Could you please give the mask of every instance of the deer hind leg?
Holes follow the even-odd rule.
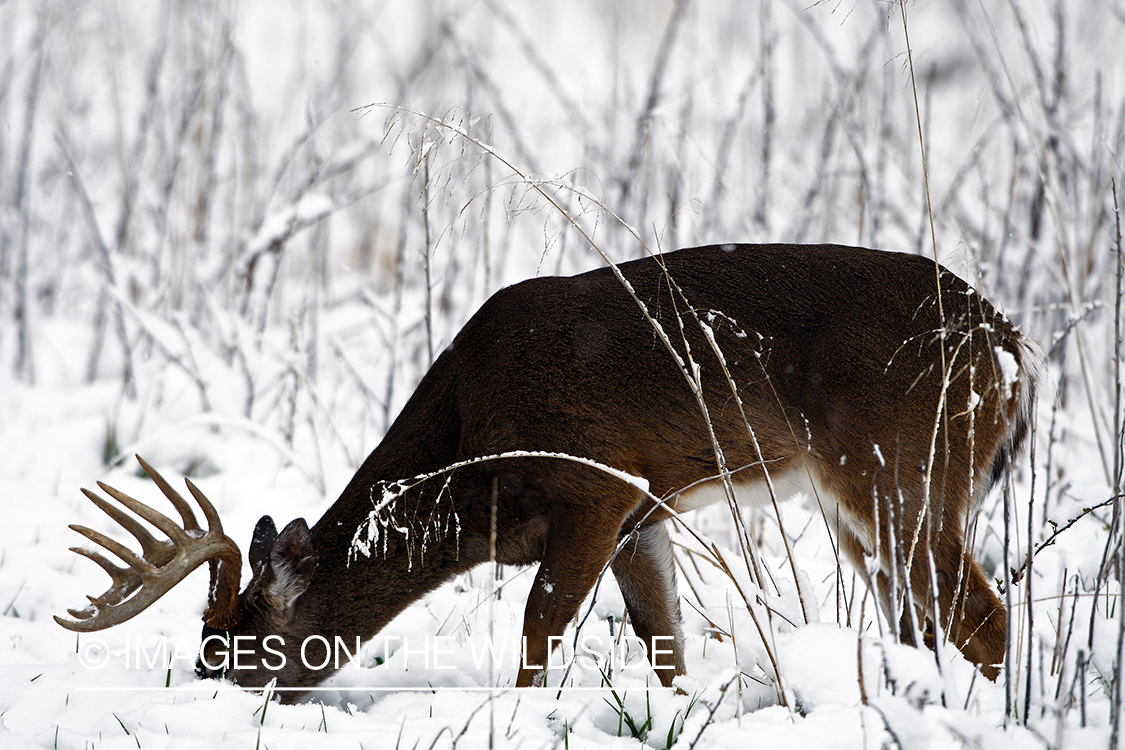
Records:
[[[940,529],[930,529],[931,543],[926,545],[927,528],[923,526],[920,539],[914,547],[910,573],[911,591],[920,625],[925,624],[925,643],[933,648],[934,628],[933,617],[938,616],[941,631],[962,653],[968,660],[977,664],[985,677],[995,682],[1006,651],[1006,611],[971,552],[965,545],[961,519],[946,514]],[[904,608],[900,640],[912,642],[907,613]],[[900,566],[909,554],[911,546],[907,540],[898,550]],[[931,583],[931,562],[935,577]]]
[[[868,566],[871,554],[860,538],[847,526],[841,523],[835,526],[834,531],[841,550],[858,573],[868,589],[874,594],[880,610],[891,621],[894,634],[903,642],[914,645],[913,638],[905,611],[900,621],[896,619],[896,609],[893,588],[884,566],[876,566],[873,579],[872,572]]]
[[[946,635],[969,660],[979,665],[983,675],[991,681],[996,681],[1006,652],[1007,634],[1007,613],[970,550],[964,547],[959,535],[945,533],[935,542],[933,552],[939,610],[943,627],[947,630]]]
[[[871,567],[872,553],[853,530],[844,524],[838,524],[834,530],[841,550],[860,575],[867,587],[874,595],[879,608],[888,623],[892,633],[900,642],[915,647],[914,626],[910,616],[918,611],[903,606],[901,593],[905,587],[891,579],[889,565],[885,560]]]
[[[657,521],[641,527],[631,534],[612,562],[612,569],[626,604],[634,632],[644,643],[651,664],[663,687],[671,687],[673,678],[685,673],[684,647],[679,602],[671,543],[664,522]]]
[[[893,540],[886,525],[903,509],[897,504],[883,503],[880,518],[880,562],[874,574],[866,567],[872,553],[870,533],[862,534],[845,523],[837,524],[836,533],[840,547],[876,594],[881,609],[897,632],[900,642],[917,646],[914,635],[915,621],[928,646],[933,646],[934,589],[937,594],[937,610],[942,631],[967,659],[977,664],[986,678],[995,681],[1006,650],[1006,612],[971,552],[963,545],[962,519],[946,514],[941,529],[922,527],[917,545],[910,544],[918,517],[910,502],[895,526]],[[909,579],[913,602],[908,606],[902,599],[905,588],[905,567],[909,559],[911,569]],[[936,572],[936,586],[931,587],[928,549],[932,549],[933,568]],[[928,531],[933,538],[929,548],[925,542]]]

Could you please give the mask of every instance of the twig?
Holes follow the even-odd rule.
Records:
[[[97,218],[91,199],[81,175],[80,169],[67,146],[67,140],[61,131],[56,133],[56,143],[67,165],[68,176],[80,203],[90,236],[96,250],[105,289],[113,290],[117,287],[112,257],[98,227]],[[124,392],[128,400],[135,400],[137,395],[132,356],[132,346],[128,338],[121,304],[112,292],[108,297],[102,296],[103,301],[112,304],[113,327],[122,349]]]
[[[693,741],[688,745],[688,750],[693,750],[695,746],[708,726],[712,721],[714,716],[726,695],[729,688],[742,674],[736,671],[735,675],[720,689],[720,694],[719,698],[710,709],[707,717]]]
[[[1125,259],[1122,254],[1122,240],[1116,180],[1111,183],[1116,228],[1115,241],[1116,293],[1114,331],[1115,336],[1114,353],[1114,366],[1115,384],[1113,472],[1114,500],[1120,499],[1122,487],[1123,452],[1125,448],[1121,421],[1122,391],[1121,361],[1122,351],[1122,295],[1125,272]],[[1122,650],[1125,645],[1125,606],[1118,606],[1118,630],[1113,661],[1111,703],[1111,732],[1110,747],[1117,747],[1120,736],[1122,693]],[[1113,533],[1117,534],[1118,553],[1117,558],[1119,576],[1125,568],[1125,529],[1121,528],[1125,517],[1119,502],[1115,502],[1113,513]]]
[[[43,64],[43,20],[41,16],[39,30],[35,38],[35,62],[27,92],[24,125],[20,146],[13,203],[18,216],[17,254],[16,258],[14,314],[18,327],[15,375],[31,385],[35,380],[28,302],[28,290],[29,250],[31,227],[27,185],[34,134],[34,124],[38,105]],[[7,275],[7,250],[0,250],[0,274]]]
[[[634,139],[620,184],[620,195],[619,200],[622,207],[626,205],[644,154],[653,118],[653,114],[660,99],[661,86],[674,43],[688,0],[676,0],[662,39],[660,49],[650,79],[645,105],[636,120]]]
[[[1037,555],[1044,549],[1053,544],[1056,538],[1083,518],[1096,510],[1116,503],[1121,498],[1120,494],[1114,496],[1093,506],[1085,507],[1079,515],[1071,519],[1062,526],[1057,528],[1043,541],[1035,547],[1033,554]],[[1011,569],[1011,584],[1015,585],[1020,582],[1028,567],[1028,560],[1025,560],[1019,567]],[[1001,585],[1001,592],[1006,586]]]

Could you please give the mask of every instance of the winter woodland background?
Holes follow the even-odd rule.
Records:
[[[635,747],[1109,747],[1122,708],[1118,668],[1123,616],[1120,517],[1119,237],[1113,185],[1120,196],[1125,122],[1125,4],[1121,0],[769,1],[253,0],[122,2],[0,1],[0,745],[62,747]],[[492,291],[532,275],[579,272],[604,262],[568,221],[576,220],[615,262],[674,247],[728,241],[842,242],[933,255],[977,285],[1051,355],[1032,459],[982,509],[976,544],[994,579],[1005,581],[1035,551],[1031,572],[1011,586],[1013,665],[994,686],[949,649],[934,657],[884,640],[850,568],[839,575],[823,528],[799,501],[786,506],[786,531],[817,600],[802,605],[816,623],[794,628],[802,615],[775,518],[749,519],[777,582],[748,604],[687,534],[676,536],[689,649],[688,695],[646,692],[647,670],[575,677],[576,691],[486,691],[514,680],[513,669],[492,675],[455,649],[456,672],[404,667],[373,649],[308,703],[288,708],[218,683],[197,683],[187,659],[142,668],[124,663],[130,637],[197,641],[207,575],[200,571],[139,618],[84,642],[50,620],[105,587],[105,574],[66,550],[79,539],[65,524],[112,527],[77,491],[101,478],[143,499],[156,500],[155,487],[136,476],[135,451],[169,474],[195,477],[244,549],[257,516],[318,518],[381,436],[434,356]],[[477,570],[411,607],[387,631],[469,638],[483,632],[518,633],[529,572]],[[712,507],[687,520],[735,560],[728,511]],[[608,581],[585,627],[607,634],[624,607]],[[766,605],[774,612],[772,636],[760,639],[748,616]]]

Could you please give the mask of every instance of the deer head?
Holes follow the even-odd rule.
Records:
[[[279,535],[270,516],[263,516],[256,526],[248,555],[253,575],[245,591],[239,596],[242,561],[239,547],[224,532],[215,508],[189,478],[185,484],[204,514],[209,529],[204,534],[189,504],[149,463],[137,455],[137,461],[167,497],[182,518],[182,527],[160,512],[99,481],[98,487],[128,510],[166,534],[167,540],[157,540],[137,520],[90,490],[82,489],[87,497],[137,539],[143,551],[141,555],[94,530],[76,524],[69,527],[123,560],[125,567],[118,566],[99,553],[79,548],[71,550],[96,562],[110,575],[113,584],[100,597],[89,596],[90,604],[82,610],[68,609],[73,620],[54,617],[61,626],[76,632],[94,632],[124,622],[147,608],[204,562],[210,562],[211,580],[197,671],[204,677],[237,676],[239,684],[258,688],[276,676],[283,685],[296,686],[314,684],[287,643],[300,643],[307,631],[297,619],[295,602],[306,590],[317,563],[308,526],[302,518],[292,521]],[[244,664],[254,669],[239,669]]]

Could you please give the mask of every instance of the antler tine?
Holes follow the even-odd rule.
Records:
[[[195,530],[202,530],[198,523],[189,503],[168,483],[161,474],[139,455],[135,456],[142,468],[157,485],[178,511],[184,523],[183,529],[190,531]]]
[[[84,620],[94,616],[98,611],[97,602],[103,605],[111,605],[119,603],[127,598],[134,591],[142,585],[141,577],[130,568],[125,568],[115,565],[99,553],[78,547],[71,547],[70,550],[93,561],[103,568],[113,581],[112,585],[102,596],[95,598],[89,597],[95,604],[81,610],[67,609],[68,613],[77,619]]]
[[[185,529],[177,525],[171,519],[147,505],[140,502],[120,491],[99,481],[97,483],[100,488],[131,511],[165,533],[175,545],[182,546],[189,540],[189,536],[185,533]]]
[[[174,546],[165,540],[158,540],[149,533],[144,527],[131,517],[86,488],[81,488],[82,492],[88,499],[136,538],[141,545],[144,558],[157,567],[164,565],[174,556]]]
[[[210,627],[222,630],[231,628],[240,616],[240,605],[238,599],[238,591],[241,569],[241,556],[235,546],[235,555],[217,558],[211,569],[211,590],[208,607],[204,614],[204,621]],[[230,541],[223,532],[219,515],[214,507],[202,492],[186,477],[185,482],[190,492],[201,508],[208,523],[208,536],[214,534],[226,541]]]
[[[203,562],[211,561],[213,571],[212,592],[207,618],[230,627],[239,617],[238,590],[241,567],[241,553],[237,545],[223,533],[216,509],[189,480],[188,485],[208,520],[208,529],[204,534],[186,501],[150,466],[138,457],[141,464],[177,509],[184,521],[183,528],[156,510],[101,482],[99,486],[127,510],[156,527],[168,536],[169,540],[157,540],[137,520],[92,492],[83,490],[87,497],[136,538],[143,548],[143,557],[101,533],[80,525],[70,525],[72,529],[121,559],[127,567],[117,566],[99,553],[75,548],[75,552],[96,562],[112,579],[112,586],[99,597],[87,596],[91,604],[83,610],[67,610],[76,620],[54,619],[62,626],[73,631],[88,632],[99,630],[124,622],[147,608]],[[215,571],[220,576],[216,586]]]
[[[213,530],[221,534],[223,533],[222,525],[218,513],[214,507],[202,492],[192,483],[190,479],[185,478],[185,482],[190,492],[199,504],[207,521],[209,530]]]
[[[114,540],[96,531],[77,524],[72,524],[68,527],[116,555],[143,578],[143,570],[156,568],[151,563],[136,555],[133,551]]]

